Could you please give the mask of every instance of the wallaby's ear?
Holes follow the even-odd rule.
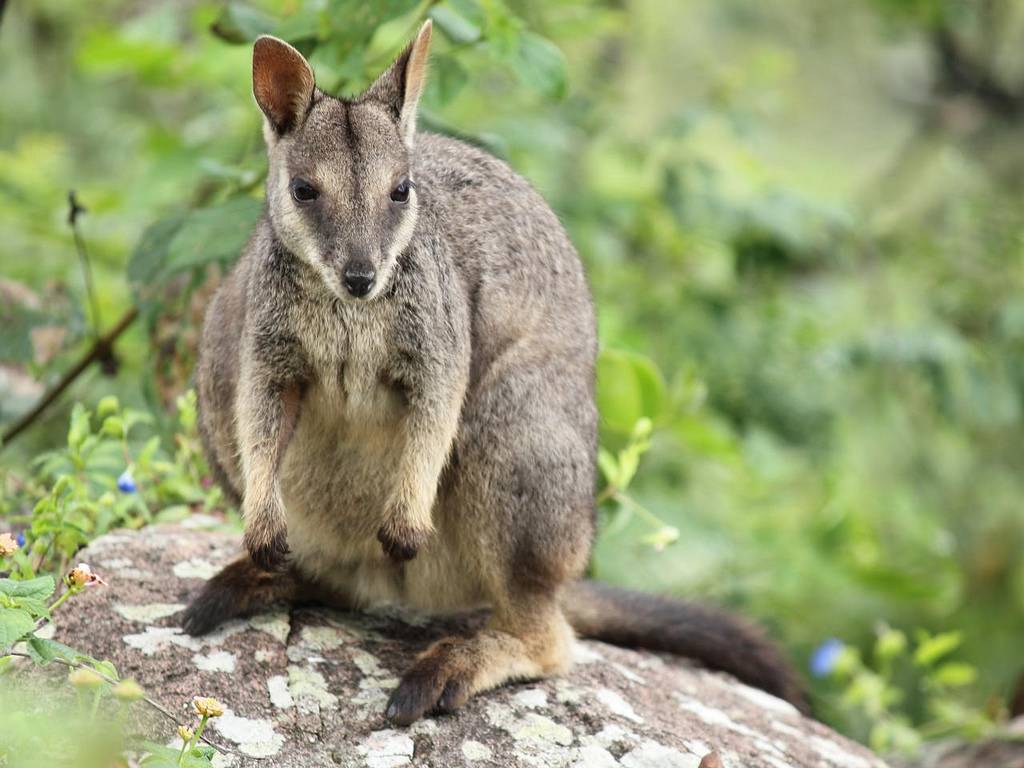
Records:
[[[253,50],[253,92],[257,102],[277,134],[282,135],[296,127],[304,116],[313,96],[315,81],[312,69],[302,54],[286,42],[271,36],[261,36],[255,42]]]
[[[432,22],[428,19],[420,29],[415,39],[400,55],[394,63],[371,85],[362,98],[375,100],[384,104],[399,124],[400,133],[408,146],[412,145],[415,132],[417,104],[423,89],[432,30]]]

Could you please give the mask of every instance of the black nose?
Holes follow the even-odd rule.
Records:
[[[375,273],[373,269],[367,265],[352,265],[345,269],[343,277],[343,282],[346,288],[351,295],[357,298],[365,297],[373,287],[375,279]]]

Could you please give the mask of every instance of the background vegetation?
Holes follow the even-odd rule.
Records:
[[[4,513],[19,531],[37,500],[51,491],[53,465],[32,458],[64,444],[71,406],[115,394],[150,422],[117,437],[120,455],[93,493],[112,492],[118,473],[138,462],[147,431],[166,447],[157,490],[101,520],[87,507],[83,538],[110,524],[142,524],[220,502],[203,493],[172,405],[188,385],[201,309],[219,269],[233,259],[260,209],[264,163],[257,110],[250,95],[248,41],[265,30],[290,39],[311,56],[321,88],[341,94],[357,92],[391,59],[427,13],[439,26],[423,123],[485,145],[531,179],[558,211],[587,265],[599,312],[605,489],[593,572],[611,582],[717,600],[764,621],[803,667],[813,657],[818,711],[836,726],[883,749],[914,748],[918,739],[949,731],[977,736],[1000,719],[1022,665],[1019,640],[1024,634],[1024,416],[1024,150],[1024,3],[1017,0],[784,0],[763,4],[734,0],[305,0],[263,1],[41,0],[8,7],[0,28],[0,317],[0,422],[11,424],[106,330],[135,306],[141,316],[50,410],[0,452]],[[70,187],[86,210],[76,224],[91,263],[91,288],[67,220]]]

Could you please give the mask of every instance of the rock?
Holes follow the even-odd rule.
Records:
[[[1000,735],[975,742],[965,742],[955,739],[951,739],[927,745],[919,756],[914,759],[900,764],[902,768],[975,768],[982,765],[988,768],[1024,768],[1024,716],[1018,716],[1005,725]]]
[[[556,766],[570,768],[698,768],[699,764],[741,768],[877,768],[884,764],[870,752],[800,714],[787,703],[721,675],[694,668],[682,660],[587,641],[578,643],[576,665],[566,677],[505,687],[473,698],[457,715],[425,719],[404,730],[391,727],[382,716],[387,696],[415,655],[446,630],[443,623],[382,613],[354,615],[313,608],[280,609],[248,620],[232,620],[211,636],[193,639],[179,630],[181,611],[205,580],[239,551],[239,536],[180,527],[151,527],[138,532],[117,532],[98,539],[79,556],[110,584],[79,595],[61,614],[57,638],[114,662],[123,675],[136,678],[154,698],[189,722],[189,703],[194,696],[214,696],[228,707],[224,716],[212,721],[211,737],[235,750],[217,763],[224,766],[270,765],[282,768],[321,766],[401,767]],[[169,740],[175,729],[168,723],[155,720]],[[710,752],[717,753],[719,763],[706,761]]]

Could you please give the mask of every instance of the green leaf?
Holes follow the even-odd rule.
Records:
[[[431,66],[431,71],[427,86],[432,95],[432,100],[441,105],[448,103],[456,97],[469,80],[469,75],[465,68],[454,58],[450,56],[441,55],[434,57]]]
[[[977,670],[969,664],[958,662],[947,662],[936,669],[930,676],[931,681],[947,687],[961,687],[972,684],[977,679]]]
[[[17,607],[27,611],[32,615],[35,620],[49,617],[48,606],[47,601],[39,599],[23,597],[12,600],[16,604],[12,607]]]
[[[105,659],[101,661],[95,660],[90,657],[86,657],[97,671],[106,676],[119,681],[120,676],[116,666],[110,661]]]
[[[17,608],[0,608],[0,649],[6,649],[12,646],[25,635],[33,630],[35,626],[35,621],[27,611]]]
[[[33,636],[26,643],[30,655],[38,664],[45,665],[55,660],[60,660],[70,663],[74,663],[91,660],[88,656],[79,652],[72,648],[56,641]]]
[[[617,487],[619,475],[619,469],[617,461],[613,454],[605,448],[600,447],[597,458],[598,464],[607,484]]]
[[[263,202],[247,196],[239,196],[220,204],[164,219],[147,228],[134,251],[128,266],[129,278],[134,285],[141,287],[157,284],[171,275],[214,262],[232,262],[240,253],[248,239],[263,209]]]
[[[663,411],[666,399],[666,385],[658,368],[651,360],[639,354],[615,350],[603,350],[599,357],[597,367],[597,401],[604,425],[613,431],[626,435],[632,434],[638,421],[645,418],[655,421]]]
[[[479,0],[447,0],[447,4],[461,17],[471,24],[482,29],[487,21],[487,13]]]
[[[168,218],[157,221],[145,229],[130,258],[127,270],[129,280],[132,284],[144,286],[151,284],[160,273],[166,258],[169,245],[186,218],[186,214],[177,214]]]
[[[56,587],[55,579],[51,576],[43,576],[32,579],[19,581],[6,578],[0,579],[0,593],[16,598],[27,598],[37,600],[44,600],[52,595]]]
[[[565,59],[560,49],[552,42],[532,32],[524,31],[520,35],[514,63],[515,71],[524,84],[543,95],[555,98],[563,98],[567,89],[567,76]]]
[[[444,3],[431,8],[429,15],[437,25],[453,42],[464,44],[475,42],[481,35],[480,27],[461,14],[455,7],[448,3]]]
[[[630,445],[628,448],[620,452],[618,461],[619,469],[618,486],[620,490],[625,490],[630,484],[635,475],[639,465],[639,461],[642,451],[638,446]]]
[[[176,748],[166,746],[150,741],[144,741],[141,746],[148,754],[142,759],[141,764],[145,768],[179,768],[178,758],[180,751],[180,747]]]
[[[113,395],[109,395],[102,398],[97,404],[96,411],[98,417],[102,418],[116,414],[120,407],[119,399]]]
[[[261,10],[245,3],[232,1],[225,6],[217,19],[211,26],[211,30],[215,35],[228,42],[238,44],[251,42],[261,35],[275,33],[277,26],[276,20]]]
[[[173,274],[194,267],[216,262],[231,262],[235,260],[248,240],[263,209],[263,202],[250,197],[235,197],[224,203],[191,212],[169,244],[166,261],[162,270],[165,275]]]
[[[922,634],[914,654],[914,662],[919,666],[929,666],[942,657],[950,653],[960,646],[962,639],[962,634],[956,630],[952,632],[941,633],[932,637]]]
[[[70,449],[77,450],[81,448],[90,434],[91,433],[90,414],[81,403],[76,403],[73,407],[69,425],[68,440],[68,445]],[[55,493],[59,493],[60,480],[54,490]]]

